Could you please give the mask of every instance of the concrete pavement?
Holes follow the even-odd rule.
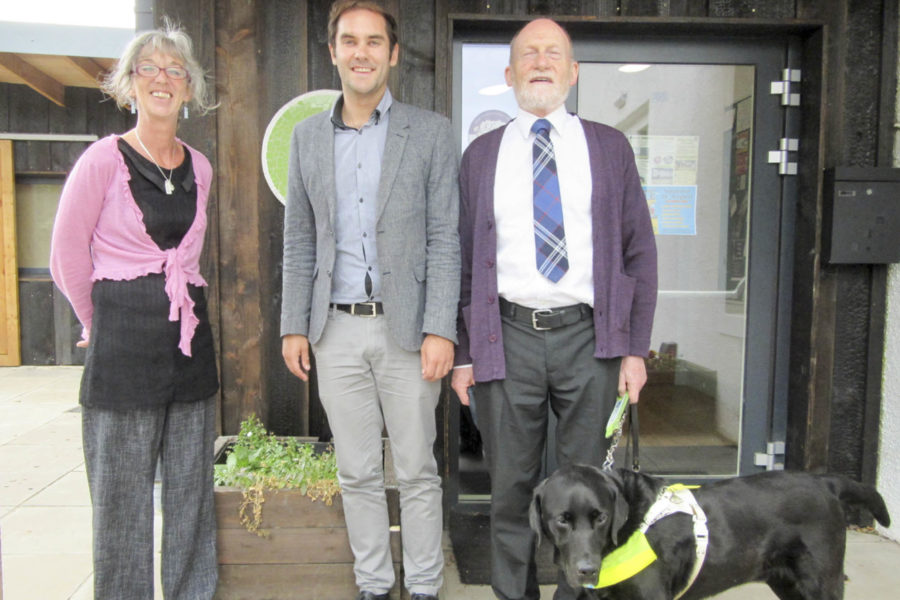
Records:
[[[80,412],[77,401],[81,367],[0,367],[0,551],[2,559],[2,600],[88,600],[93,597],[91,553],[91,511],[81,446]],[[900,586],[900,545],[874,534],[852,531],[849,536],[845,570],[849,578],[845,596],[846,600],[885,600],[895,597]],[[489,586],[461,585],[449,541],[445,534],[446,570],[442,600],[490,600],[494,597]],[[753,583],[715,597],[719,600],[765,600],[777,598],[765,585]],[[545,587],[542,596],[552,598],[552,588]]]

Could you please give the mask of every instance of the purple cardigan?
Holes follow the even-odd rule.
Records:
[[[649,212],[630,145],[623,134],[611,127],[582,119],[588,146],[593,181],[592,196],[595,358],[610,358],[629,355],[644,356],[648,354],[657,294],[657,268],[656,245]],[[461,298],[458,325],[459,342],[455,361],[457,365],[473,364],[475,382],[505,379],[505,364],[499,307],[496,267],[497,241],[494,225],[493,194],[499,148],[505,126],[480,136],[470,144],[463,155],[460,170],[460,239],[462,258]]]

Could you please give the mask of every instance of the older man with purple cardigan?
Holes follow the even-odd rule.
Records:
[[[507,126],[479,137],[465,150],[460,170],[460,232],[462,272],[458,346],[452,385],[463,404],[468,404],[468,390],[473,386],[478,422],[483,435],[492,484],[491,526],[492,586],[498,599],[539,599],[534,557],[534,541],[527,515],[531,492],[539,480],[550,410],[557,416],[555,457],[560,465],[573,463],[602,464],[606,448],[602,432],[617,395],[626,392],[634,403],[647,379],[643,359],[648,354],[657,290],[656,247],[649,212],[629,143],[618,130],[565,113],[564,101],[579,72],[569,36],[556,22],[540,18],[526,25],[513,39],[506,81],[515,91],[520,113]],[[560,577],[556,599],[579,597]]]

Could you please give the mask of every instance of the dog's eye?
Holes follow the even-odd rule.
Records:
[[[595,509],[590,512],[590,519],[593,524],[602,524],[606,522],[608,518],[607,514],[596,509]]]
[[[573,515],[569,512],[564,512],[559,514],[556,519],[558,524],[565,525],[571,523],[573,519]]]

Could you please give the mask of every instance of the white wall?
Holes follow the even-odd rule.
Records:
[[[880,528],[882,533],[891,538],[900,541],[900,265],[889,266],[882,399],[882,414],[880,436],[880,448],[878,478],[878,488],[887,503],[893,522],[890,528]]]
[[[886,299],[885,347],[884,346],[880,440],[877,486],[885,500],[893,522],[890,528],[879,527],[879,531],[889,537],[900,542],[900,264],[889,265]],[[893,166],[900,166],[900,129],[896,124],[894,130]],[[900,114],[900,82],[895,99],[895,114]],[[900,74],[900,63],[896,69]]]

